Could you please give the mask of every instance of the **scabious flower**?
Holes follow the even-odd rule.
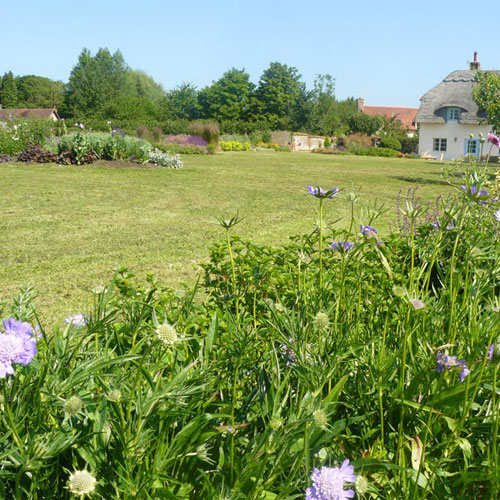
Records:
[[[314,196],[320,198],[333,198],[339,191],[339,189],[334,187],[329,189],[330,190],[325,190],[319,187],[315,188],[314,186],[308,184],[307,188],[309,193]]]
[[[12,363],[20,364],[24,366],[31,362],[37,353],[36,342],[36,335],[30,323],[19,321],[13,318],[9,318],[3,322],[5,332],[0,334],[0,378],[4,378],[8,374],[13,374],[14,370]]]
[[[366,237],[369,238],[373,237],[377,237],[378,233],[378,231],[374,228],[368,225],[361,225],[360,228],[361,233]]]
[[[71,493],[78,496],[82,497],[91,493],[95,490],[95,486],[97,481],[95,477],[91,473],[86,470],[76,471],[70,475],[68,483],[68,487]]]
[[[313,468],[312,479],[313,486],[306,489],[306,500],[343,500],[349,498],[353,498],[355,494],[354,490],[350,489],[346,490],[344,488],[345,483],[351,483],[357,480],[354,474],[354,467],[350,464],[347,458],[340,467],[333,468],[323,466],[321,469]]]
[[[449,369],[460,368],[461,370],[459,376],[461,382],[463,382],[470,373],[470,371],[466,365],[465,360],[458,360],[456,356],[443,355],[443,352],[437,352],[437,372],[440,373],[444,372],[445,369]]]
[[[167,323],[163,323],[157,327],[156,332],[158,339],[166,345],[171,346],[169,345],[174,345],[177,340],[177,333],[174,327]]]
[[[64,321],[64,323],[74,326],[79,327],[85,326],[87,322],[86,317],[82,314],[75,314],[75,315],[67,317]]]
[[[415,310],[419,310],[424,308],[425,306],[424,302],[421,301],[421,300],[414,298],[410,298],[412,299],[409,299],[410,304],[412,305]]]
[[[500,221],[500,209],[498,210],[494,213],[495,220],[496,219],[499,223]]]
[[[464,185],[461,185],[460,188],[467,196],[470,200],[478,202],[480,205],[484,205],[488,201],[491,196],[489,192],[484,189],[478,190],[477,186],[473,185],[468,186]]]
[[[495,134],[489,133],[488,134],[488,142],[498,147],[500,147],[500,137],[496,136]]]
[[[321,311],[316,314],[315,319],[315,323],[318,329],[323,330],[327,328],[329,324],[329,318],[327,314]]]
[[[330,245],[330,249],[335,250],[342,250],[346,252],[353,248],[354,244],[352,242],[346,241],[341,241],[339,242],[334,242]]]
[[[75,416],[82,410],[83,406],[82,400],[77,396],[75,395],[65,401],[64,407],[66,414],[71,417]]]
[[[430,224],[437,230],[439,230],[441,227],[441,222],[442,221],[436,220]],[[454,229],[455,226],[454,226],[453,222],[450,222],[450,223],[446,225],[446,230],[450,230]]]

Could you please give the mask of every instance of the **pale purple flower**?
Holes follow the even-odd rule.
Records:
[[[495,220],[496,219],[499,223],[500,221],[500,209],[498,210],[494,213]]]
[[[0,334],[0,378],[4,378],[8,374],[13,374],[14,370],[12,366],[13,362],[24,366],[31,362],[37,353],[36,340],[32,326],[28,323],[19,321],[12,318],[3,321],[5,332]]]
[[[65,323],[70,325],[79,327],[87,325],[86,324],[86,319],[84,315],[80,314],[75,314],[75,315],[67,317],[64,321]]]
[[[23,322],[15,319],[16,318],[10,318],[3,321],[4,330],[6,334],[21,335],[19,334],[28,335],[33,335],[33,328],[31,324],[27,322]]]
[[[360,228],[361,233],[366,237],[370,238],[371,237],[376,237],[378,233],[378,231],[374,228],[368,225],[361,225]]]
[[[500,147],[500,137],[496,136],[495,134],[489,133],[488,134],[488,142],[489,142],[498,147]]]
[[[410,298],[409,301],[415,310],[419,310],[424,308],[425,306],[424,302],[421,301],[421,300],[414,298]]]
[[[437,230],[439,230],[441,227],[441,221],[437,220],[431,223],[431,225]],[[446,226],[446,230],[450,230],[454,229],[455,226],[454,226],[453,222],[451,222],[447,225]]]
[[[325,190],[319,187],[315,188],[314,186],[308,184],[307,188],[309,193],[314,196],[320,198],[332,198],[339,192],[339,188],[330,188],[329,190]]]
[[[334,242],[330,245],[330,249],[335,250],[342,250],[347,252],[348,251],[353,248],[354,244],[352,242],[346,241],[342,241],[338,242]]]
[[[306,500],[343,500],[349,498],[353,498],[355,494],[354,490],[350,489],[344,490],[345,483],[353,483],[356,479],[354,472],[354,467],[350,464],[347,458],[340,467],[333,468],[324,466],[320,469],[314,468],[311,478],[314,485],[306,490]]]
[[[465,363],[464,363],[460,372],[459,377],[461,382],[464,382],[465,378],[470,374],[470,370],[467,367]]]

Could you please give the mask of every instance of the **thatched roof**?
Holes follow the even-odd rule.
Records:
[[[486,117],[484,113],[478,110],[478,107],[473,99],[473,88],[475,84],[475,70],[459,70],[451,73],[439,84],[427,92],[421,99],[421,103],[416,120],[417,123],[446,123],[446,117],[445,109],[448,107],[459,107],[462,111],[458,123],[468,123],[475,124]]]
[[[56,108],[48,109],[4,109],[0,107],[0,120],[8,120],[20,118],[52,118],[53,114],[58,120],[59,118]]]

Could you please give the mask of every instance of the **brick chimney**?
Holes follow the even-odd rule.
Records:
[[[364,106],[364,99],[360,97],[360,98],[357,99],[357,103],[358,111],[363,112]]]
[[[480,70],[481,66],[479,62],[478,63],[477,52],[474,52],[474,57],[473,62],[470,62],[470,70]]]

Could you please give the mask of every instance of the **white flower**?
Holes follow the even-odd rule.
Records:
[[[91,493],[95,490],[96,478],[89,472],[85,470],[80,471],[75,471],[69,478],[68,485],[70,492],[74,494],[82,497]]]
[[[498,210],[494,213],[495,220],[496,219],[499,223],[500,221],[500,209]]]
[[[161,341],[166,345],[174,345],[177,340],[177,333],[174,327],[167,323],[158,326],[156,330],[157,337]]]

